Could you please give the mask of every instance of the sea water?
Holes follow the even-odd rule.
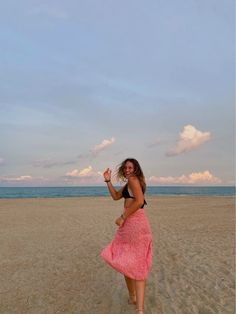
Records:
[[[48,198],[81,197],[87,196],[91,197],[104,196],[108,196],[109,194],[106,186],[78,186],[76,187],[0,187],[0,198]],[[153,196],[157,195],[162,196],[190,195],[195,196],[199,195],[204,196],[235,196],[235,186],[148,186],[145,194],[148,196]]]

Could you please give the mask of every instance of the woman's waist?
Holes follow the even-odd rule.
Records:
[[[138,209],[128,216],[129,217],[143,215],[145,216],[145,213],[144,208],[138,208]],[[125,213],[128,209],[128,207],[124,207],[123,212]]]
[[[132,206],[133,206],[134,200],[130,198],[126,198],[124,201],[124,208],[128,208]],[[144,208],[145,204],[146,206],[147,204],[145,199],[143,203],[140,207],[140,208]]]

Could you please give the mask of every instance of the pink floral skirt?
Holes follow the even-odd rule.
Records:
[[[149,223],[145,215],[143,208],[140,208],[126,219],[122,226],[118,228],[118,229],[112,242],[111,242],[103,249],[101,253],[101,257],[111,266],[116,270],[126,276],[133,279],[138,280],[145,280],[147,277],[150,270],[152,257],[152,236],[150,228]],[[126,210],[124,208],[124,213]]]

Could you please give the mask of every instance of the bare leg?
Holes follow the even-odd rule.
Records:
[[[135,280],[135,286],[137,302],[137,314],[138,313],[144,313],[141,310],[145,309],[144,308],[144,303],[145,289],[145,285],[146,281],[144,280]],[[139,309],[141,311],[139,312],[138,312]]]
[[[136,304],[136,300],[135,285],[135,280],[128,277],[124,276],[126,283],[129,293],[129,299],[128,303],[131,304]]]

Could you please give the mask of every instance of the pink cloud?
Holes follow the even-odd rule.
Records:
[[[184,175],[177,177],[169,176],[165,177],[161,177],[151,176],[148,180],[152,185],[152,183],[157,184],[218,184],[222,182],[221,178],[216,177],[207,170],[206,171],[200,172],[195,172],[188,175]]]

